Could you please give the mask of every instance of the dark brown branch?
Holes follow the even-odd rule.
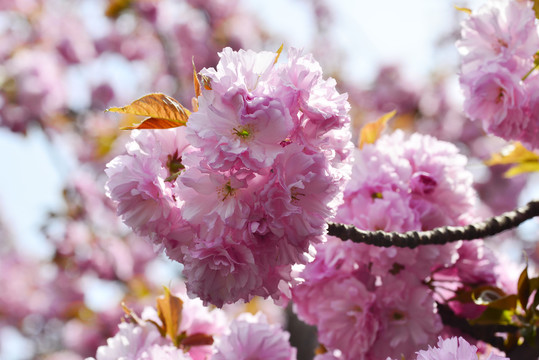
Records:
[[[466,226],[456,227],[450,226],[442,227],[427,231],[411,231],[403,233],[378,231],[368,231],[357,229],[355,226],[336,223],[329,223],[328,231],[328,235],[336,236],[343,240],[352,240],[353,242],[369,244],[381,247],[389,247],[394,246],[406,248],[414,248],[421,245],[435,244],[439,245],[462,240],[471,240],[493,236],[502,232],[516,227],[525,221],[539,215],[539,200],[534,200],[522,207],[495,217],[490,218],[485,221]]]

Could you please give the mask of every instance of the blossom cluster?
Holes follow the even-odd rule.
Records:
[[[536,54],[539,49],[539,37],[536,17],[530,1],[496,0],[483,5],[477,12],[472,14],[462,23],[461,38],[456,44],[462,58],[460,81],[465,96],[464,111],[473,120],[481,120],[484,130],[507,140],[518,140],[534,148],[539,148],[539,119],[537,115],[539,107],[539,74],[536,70],[538,62]]]
[[[138,359],[161,360],[207,360],[248,359],[257,358],[281,360],[296,360],[296,349],[290,345],[289,338],[290,334],[282,329],[280,325],[269,323],[265,315],[261,311],[254,315],[247,313],[243,313],[230,321],[225,311],[218,309],[209,310],[199,299],[189,299],[183,290],[176,297],[182,304],[177,319],[171,319],[178,322],[177,333],[173,334],[176,343],[160,331],[160,327],[171,324],[164,324],[155,308],[149,307],[144,308],[141,317],[131,315],[130,321],[120,323],[116,334],[107,340],[107,344],[99,347],[94,360]]]
[[[416,360],[476,360],[480,359],[489,360],[506,360],[510,359],[504,356],[497,355],[492,352],[486,357],[481,357],[479,356],[477,347],[468,343],[463,337],[454,337],[443,340],[440,336],[436,347],[429,346],[427,350],[421,350],[417,352]]]
[[[118,214],[138,234],[152,238],[154,242],[164,248],[169,258],[183,263],[189,293],[218,306],[243,299],[249,301],[254,295],[279,299],[292,280],[290,273],[292,264],[305,262],[310,245],[322,241],[328,219],[333,217],[342,198],[342,190],[351,170],[350,159],[351,148],[347,96],[337,92],[334,79],[324,79],[319,64],[310,56],[291,48],[286,64],[276,63],[280,54],[271,52],[235,51],[225,47],[217,67],[200,71],[205,86],[198,98],[198,111],[191,114],[185,127],[163,130],[134,131],[125,155],[118,156],[108,164],[107,194],[118,204]]]
[[[483,260],[479,254],[470,250],[469,245],[457,244],[423,246],[415,249],[383,248],[328,237],[327,242],[316,246],[317,253],[313,262],[307,264],[301,275],[305,282],[294,287],[292,292],[297,314],[301,319],[317,327],[319,341],[330,351],[340,350],[343,359],[382,359],[388,356],[397,357],[403,354],[407,358],[419,349],[435,342],[443,328],[435,303],[439,298],[435,291],[434,274],[443,269],[451,269],[455,280],[477,283],[493,282],[494,263],[475,269]],[[443,225],[462,225],[474,220],[474,206],[475,194],[472,188],[472,174],[465,169],[466,159],[454,145],[417,133],[408,138],[399,130],[392,134],[381,137],[376,143],[356,151],[351,180],[344,190],[344,203],[339,207],[335,220],[344,223],[352,224],[361,229],[392,231],[428,230]],[[460,249],[468,249],[460,258]],[[469,280],[475,274],[476,278]]]

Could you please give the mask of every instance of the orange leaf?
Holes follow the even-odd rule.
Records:
[[[506,177],[512,177],[527,172],[539,172],[539,155],[526,149],[520,142],[517,142],[505,148],[499,153],[493,154],[489,160],[485,161],[486,166],[513,164],[514,166],[509,169],[504,175]]]
[[[165,332],[170,338],[173,341],[174,345],[178,346],[177,341],[177,336],[179,325],[181,321],[181,317],[183,306],[182,300],[178,297],[171,295],[170,290],[165,287],[165,296],[157,299],[157,307],[158,315],[162,322],[165,329]]]
[[[201,95],[201,86],[198,77],[198,73],[197,73],[194,61],[194,57],[192,60],[193,70],[193,78],[194,82],[195,96],[197,97]]]
[[[105,11],[105,15],[110,18],[114,18],[115,19],[119,17],[125,10],[129,9],[132,5],[132,0],[109,0],[109,3]]]
[[[365,124],[361,130],[359,140],[359,146],[360,150],[365,144],[371,144],[375,143],[380,136],[382,132],[385,128],[386,124],[391,118],[395,116],[397,110],[394,110],[385,114],[376,121]]]
[[[281,44],[281,45],[277,51],[277,55],[274,61],[274,65],[275,64],[277,63],[283,49],[284,45],[285,44]]]
[[[116,107],[107,109],[107,111],[115,112],[132,115],[148,116],[149,118],[138,125],[125,127],[122,129],[161,129],[181,126],[185,126],[191,112],[183,106],[177,101],[171,97],[160,93],[154,93],[142,97],[134,101],[129,105],[120,108]]]
[[[464,12],[468,14],[469,15],[473,14],[472,13],[471,9],[462,7],[459,7],[455,5],[456,10]]]
[[[123,130],[146,129],[164,129],[173,128],[181,126],[177,122],[169,120],[156,118],[149,118],[137,125],[122,127],[119,129]]]

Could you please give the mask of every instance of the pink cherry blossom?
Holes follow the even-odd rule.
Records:
[[[119,156],[108,164],[108,194],[118,205],[118,212],[126,223],[139,234],[151,237],[154,243],[164,247],[169,257],[183,263],[189,293],[219,306],[242,299],[248,301],[255,295],[281,300],[281,291],[286,291],[294,281],[290,274],[292,263],[306,263],[310,245],[322,241],[327,221],[335,215],[337,206],[342,202],[342,191],[350,173],[351,148],[347,96],[336,91],[334,79],[323,80],[320,66],[310,57],[292,48],[288,63],[275,62],[279,54],[270,52],[236,51],[226,48],[220,55],[220,61],[215,69],[201,69],[200,74],[208,81],[199,99],[199,109],[191,115],[185,128],[172,129],[162,134],[156,129],[147,135],[137,132],[126,146],[128,154]],[[174,164],[180,171],[171,172]]]
[[[511,71],[517,70],[516,73],[521,77],[531,68],[530,59],[539,48],[539,42],[538,29],[535,20],[535,16],[531,3],[526,1],[494,0],[485,4],[463,21],[461,33],[462,38],[457,43],[457,47],[463,58],[463,72],[476,71],[483,63],[493,61],[501,63]],[[515,69],[518,65],[521,69]]]
[[[504,67],[496,63],[488,63],[475,71],[461,75],[461,83],[465,97],[464,110],[471,119],[481,121],[486,131],[504,138],[514,139],[526,129],[528,120],[523,111],[526,99],[522,82],[519,77]]]
[[[107,339],[107,345],[100,346],[97,351],[95,360],[114,360],[122,358],[133,358],[131,359],[148,358],[153,359],[150,354],[154,345],[166,345],[165,338],[161,337],[156,327],[151,324],[146,324],[145,326],[141,326],[129,323],[121,323],[118,325],[119,331],[114,337]]]
[[[477,352],[477,347],[468,343],[463,337],[454,337],[443,340],[440,336],[436,347],[429,346],[428,350],[422,350],[418,351],[416,360],[475,360],[479,359]],[[501,360],[508,359],[507,357],[496,355],[492,353],[489,356],[482,359],[489,360]]]
[[[282,102],[269,96],[258,96],[240,88],[237,93],[233,93],[229,90],[223,94],[205,91],[199,101],[200,110],[192,115],[188,123],[188,129],[197,135],[188,137],[193,145],[201,148],[208,164],[215,169],[229,168],[236,161],[240,161],[246,167],[256,171],[269,166],[274,162],[276,156],[284,150],[280,144],[291,134],[293,126],[292,118]]]
[[[127,154],[115,158],[108,164],[106,172],[109,177],[106,187],[108,196],[118,204],[118,213],[126,224],[130,226],[139,234],[159,239],[181,226],[183,221],[179,214],[180,210],[174,194],[175,180],[183,168],[182,157],[188,148],[183,129],[173,130],[149,131],[133,131],[132,136],[132,141],[126,145]]]
[[[373,346],[372,353],[375,358],[382,358],[386,356],[396,357],[403,353],[407,358],[415,351],[425,345],[433,342],[442,329],[442,322],[436,311],[436,305],[432,295],[432,291],[425,286],[418,280],[406,274],[405,276],[397,276],[384,279],[384,283],[377,291],[376,296],[377,300],[376,304],[380,323],[380,332]]]
[[[248,313],[244,313],[231,323],[229,331],[217,339],[215,346],[215,351],[211,359],[214,360],[246,360],[255,358],[273,360],[296,360],[296,349],[292,347],[289,342],[289,333],[282,330],[280,326],[269,324],[263,314],[259,313],[252,315]]]
[[[529,77],[525,82],[526,88],[527,102],[524,117],[528,119],[525,126],[520,127],[522,130],[514,135],[515,138],[521,141],[530,148],[535,149],[539,148],[539,74],[535,74]]]
[[[317,326],[319,340],[330,352],[341,351],[344,358],[377,359],[404,354],[407,358],[418,349],[433,342],[443,327],[436,308],[433,291],[424,283],[436,270],[454,265],[458,260],[458,244],[420,247],[416,249],[384,248],[350,242],[328,237],[326,241],[315,245],[316,255],[313,261],[307,264],[300,276],[303,282],[291,289],[297,315],[308,323]],[[345,188],[343,201],[334,220],[371,230],[402,231],[430,229],[438,226],[463,224],[473,219],[475,194],[472,188],[472,175],[465,169],[466,159],[454,145],[425,135],[415,134],[406,138],[403,132],[398,131],[381,137],[375,143],[356,150],[351,179]]]

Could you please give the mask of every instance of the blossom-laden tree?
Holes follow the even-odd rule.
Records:
[[[18,258],[11,245],[3,249],[3,281],[12,287],[8,294],[21,294],[20,283],[28,295],[50,300],[38,304],[0,295],[5,313],[0,310],[0,321],[15,326],[36,314],[46,321],[59,320],[69,326],[63,340],[70,352],[39,351],[47,358],[93,356],[97,359],[293,359],[305,356],[288,342],[291,335],[262,313],[230,315],[259,308],[260,298],[267,298],[282,306],[289,302],[300,320],[317,328],[316,359],[537,359],[537,315],[539,278],[528,276],[528,266],[510,272],[506,260],[485,244],[495,235],[539,215],[539,201],[531,201],[523,208],[481,221],[516,205],[514,194],[522,189],[524,173],[539,171],[539,121],[536,97],[539,40],[535,1],[499,0],[488,2],[476,11],[460,8],[466,14],[457,48],[462,56],[460,76],[466,119],[448,103],[441,82],[416,92],[399,84],[398,69],[383,68],[372,89],[364,92],[343,79],[343,84],[323,74],[322,67],[308,52],[295,49],[263,51],[204,48],[208,61],[197,59],[197,39],[186,40],[185,29],[166,16],[176,5],[149,1],[110,2],[107,10],[113,24],[127,14],[136,13],[136,33],[157,51],[140,53],[128,46],[131,34],[111,33],[105,38],[89,39],[86,51],[66,33],[50,41],[42,23],[25,40],[35,48],[53,46],[67,66],[84,63],[81,57],[114,52],[148,66],[159,64],[151,94],[110,111],[128,114],[123,129],[132,130],[127,141],[108,124],[104,133],[96,118],[82,126],[90,110],[122,100],[106,85],[96,87],[90,108],[78,113],[44,85],[42,93],[24,84],[39,79],[46,82],[52,71],[34,71],[32,57],[8,44],[6,69],[10,75],[4,98],[2,123],[14,131],[25,132],[31,119],[52,136],[68,129],[75,138],[91,138],[91,147],[79,151],[79,158],[87,164],[87,173],[74,178],[64,194],[69,207],[50,216],[65,223],[60,233],[50,222],[45,231],[55,245],[54,266],[57,271],[47,278],[12,281],[22,267],[42,267]],[[86,307],[78,276],[92,276],[122,284],[125,290],[122,321],[115,330],[121,309],[98,313]],[[186,281],[157,298],[157,308],[149,307],[146,294],[159,292],[145,276],[156,260],[151,245],[171,259]],[[236,13],[222,3],[189,1],[190,11],[203,10],[208,34],[223,36],[237,49],[231,35]],[[491,180],[475,185],[470,160],[488,157],[501,138],[516,143],[489,158]],[[106,164],[106,199],[90,178]],[[320,31],[326,28],[328,20],[325,5],[316,2]],[[35,21],[34,10],[46,11],[45,3],[27,3],[27,22]],[[358,119],[381,116],[359,130]],[[125,230],[110,213],[115,210],[132,232]],[[497,179],[510,163],[509,180]],[[525,262],[533,266],[538,255],[531,253]],[[479,121],[489,138],[470,120]],[[186,47],[196,54],[191,61]],[[397,129],[383,131],[388,123]]]

